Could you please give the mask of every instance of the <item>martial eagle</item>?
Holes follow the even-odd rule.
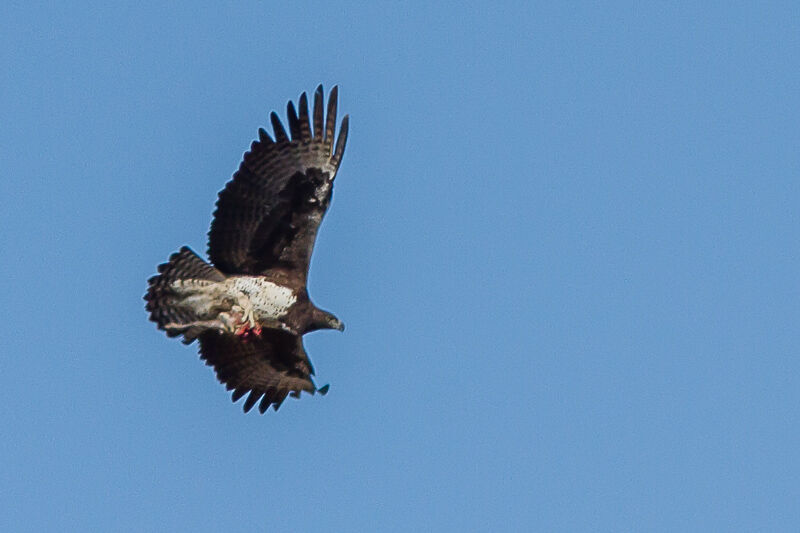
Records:
[[[325,117],[321,84],[314,94],[313,118],[309,114],[306,93],[301,94],[297,112],[291,100],[287,107],[289,135],[274,111],[270,117],[274,132],[274,140],[262,127],[231,181],[220,191],[208,237],[208,263],[185,246],[158,267],[159,274],[151,278],[145,300],[152,321],[170,337],[181,336],[186,345],[198,339],[201,358],[214,369],[218,378],[232,393],[234,403],[248,393],[243,407],[246,413],[258,402],[262,414],[272,405],[276,411],[288,395],[299,398],[301,391],[327,393],[327,385],[318,389],[312,379],[314,372],[303,345],[302,335],[318,329],[345,329],[341,321],[331,313],[319,309],[310,301],[306,286],[309,264],[319,225],[331,201],[333,182],[343,155],[348,131],[348,115],[343,118],[335,144],[337,88],[331,89]]]

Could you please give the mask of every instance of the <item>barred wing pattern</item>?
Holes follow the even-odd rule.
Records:
[[[209,257],[214,266],[226,274],[283,275],[304,287],[318,228],[330,202],[333,181],[344,151],[348,130],[348,116],[343,117],[337,141],[334,146],[338,92],[335,86],[330,94],[325,118],[323,106],[323,92],[321,84],[314,93],[313,132],[305,92],[299,99],[299,116],[292,102],[288,102],[287,111],[290,134],[286,132],[276,113],[270,114],[275,140],[263,129],[259,129],[259,141],[254,141],[233,178],[220,193],[209,235]]]
[[[205,332],[199,337],[201,358],[214,368],[218,378],[228,389],[233,391],[232,398],[234,402],[248,394],[243,406],[246,413],[259,401],[259,411],[263,414],[271,405],[276,412],[287,396],[299,397],[301,390],[313,394],[318,391],[322,394],[327,393],[328,385],[318,389],[312,379],[313,369],[304,349],[301,337],[274,330],[270,330],[261,336],[243,340],[233,336],[211,332]]]

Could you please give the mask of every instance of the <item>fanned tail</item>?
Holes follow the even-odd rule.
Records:
[[[203,320],[192,307],[181,304],[182,298],[175,289],[177,281],[187,285],[195,284],[199,286],[211,282],[220,282],[225,280],[225,275],[202,259],[189,248],[184,246],[177,252],[171,255],[168,261],[158,267],[159,274],[148,279],[149,287],[144,298],[147,302],[146,309],[150,314],[150,319],[154,322],[171,337],[183,334],[185,343],[191,343],[204,329]]]

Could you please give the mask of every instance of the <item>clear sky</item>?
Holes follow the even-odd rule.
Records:
[[[0,235],[2,290],[0,401],[0,529],[6,531],[467,531],[800,530],[800,8],[796,2],[579,3],[271,2],[193,2],[61,3],[5,2],[0,12]],[[320,384],[331,383],[328,396],[287,400],[278,413],[244,415],[191,347],[167,338],[148,321],[141,296],[157,265],[185,243],[202,253],[216,197],[269,114],[319,84],[340,86],[340,113],[351,114],[348,146],[313,260],[309,289],[317,304],[344,319],[346,332],[314,332],[306,341]]]

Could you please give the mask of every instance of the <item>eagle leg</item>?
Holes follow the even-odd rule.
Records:
[[[243,296],[238,299],[237,304],[232,307],[232,312],[241,316],[238,326],[240,326],[234,331],[238,335],[242,334],[245,332],[256,329],[258,325],[255,319],[254,308],[250,300],[245,296]]]
[[[261,336],[264,329],[280,330],[294,335],[298,335],[298,333],[281,321],[274,318],[266,318],[262,317],[259,321],[256,320],[254,307],[250,299],[245,296],[242,296],[237,299],[237,303],[232,306],[231,311],[231,316],[236,318],[236,322],[232,325],[231,330],[235,335],[246,339],[252,335]]]
[[[252,304],[247,297],[239,299],[238,304],[233,307],[233,311],[242,315],[233,334],[246,338],[250,337],[251,335],[260,336],[262,332],[262,327],[255,321],[254,309]]]

